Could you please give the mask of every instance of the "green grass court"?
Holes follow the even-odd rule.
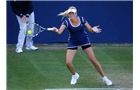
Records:
[[[17,54],[15,51],[15,45],[7,45],[7,66],[6,64],[7,70],[7,90],[133,90],[133,45],[131,44],[92,44],[93,49],[96,57],[102,66],[103,69],[108,78],[112,80],[113,84],[113,86],[107,87],[102,81],[101,77],[85,54],[79,46],[79,48],[75,56],[73,64],[74,64],[76,70],[80,75],[80,77],[76,85],[70,85],[71,75],[65,64],[65,58],[67,46],[66,44],[43,44],[39,45],[35,45],[39,47],[39,50],[35,51],[26,51],[24,46],[24,52],[21,54]]]

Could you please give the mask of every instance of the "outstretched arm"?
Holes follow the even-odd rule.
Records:
[[[88,22],[86,22],[85,25],[88,30],[93,33],[93,32],[100,33],[102,29],[99,28],[99,24],[98,26],[94,26],[93,28],[90,26]]]
[[[66,27],[66,26],[62,24],[58,30],[56,27],[53,27],[53,32],[55,32],[59,35],[63,32]]]

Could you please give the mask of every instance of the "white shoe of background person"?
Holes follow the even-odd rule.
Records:
[[[109,80],[105,75],[102,79],[104,83],[108,86],[111,86],[112,85],[112,81],[110,80]]]
[[[26,46],[26,50],[38,50],[38,47],[36,47],[32,45],[33,46],[27,47]]]
[[[17,54],[18,53],[22,53],[23,51],[21,48],[20,49],[16,49]]]
[[[79,74],[77,72],[74,76],[73,74],[72,77],[70,84],[74,85],[75,84],[76,84],[79,77]]]

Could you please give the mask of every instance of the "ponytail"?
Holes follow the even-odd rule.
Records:
[[[62,16],[62,21],[63,19],[63,18],[68,17],[68,10],[67,10],[63,12],[61,12],[56,16]]]

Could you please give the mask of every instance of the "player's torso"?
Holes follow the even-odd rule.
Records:
[[[70,37],[73,41],[73,39],[76,40],[81,38],[82,40],[82,37],[86,35],[85,31],[85,27],[83,23],[81,21],[79,16],[79,24],[75,25],[74,26],[70,20],[69,18],[68,21],[68,28],[70,35]]]
[[[67,27],[70,34],[68,41],[69,41],[69,44],[76,46],[82,45],[87,43],[88,42],[89,42],[87,33],[85,31],[85,26],[82,22],[79,16],[80,23],[79,21],[79,25],[78,23],[75,27],[71,22],[69,18],[68,21],[68,27]]]

